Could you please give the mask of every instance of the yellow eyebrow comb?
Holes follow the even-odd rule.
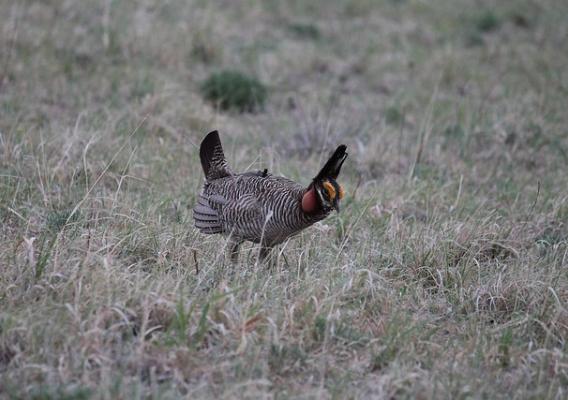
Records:
[[[337,195],[336,191],[334,187],[330,182],[326,181],[324,183],[323,181],[323,186],[326,190],[331,200],[335,199],[336,195]]]

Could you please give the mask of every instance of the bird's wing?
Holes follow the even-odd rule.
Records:
[[[237,227],[243,227],[262,224],[264,220],[264,213],[262,205],[256,196],[252,194],[248,194],[242,196],[237,199],[229,201],[223,208],[223,219],[228,226]]]

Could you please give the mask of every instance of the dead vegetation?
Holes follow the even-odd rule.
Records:
[[[564,1],[434,2],[349,0],[306,2],[134,2],[1,2],[0,76],[0,397],[15,398],[337,398],[565,398],[568,375],[566,340],[568,336],[568,177],[566,12]],[[235,169],[266,169],[305,182],[337,142],[346,142],[350,155],[342,178],[347,194],[341,211],[283,246],[275,266],[271,270],[255,264],[258,248],[244,248],[240,266],[232,269],[222,255],[225,244],[221,238],[200,236],[193,228],[190,210],[203,180],[196,145],[213,128],[220,130]],[[268,89],[265,106],[251,114],[219,109],[200,94],[201,83],[218,70],[235,70],[258,78]]]

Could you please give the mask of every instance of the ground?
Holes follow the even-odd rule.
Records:
[[[568,4],[564,0],[472,1],[464,0],[198,1],[1,1],[0,11],[0,397],[48,399],[213,398],[566,398],[568,389],[568,91]],[[220,236],[203,236],[193,227],[191,210],[203,180],[197,149],[200,141],[213,128],[220,131],[229,161],[235,170],[265,169],[307,184],[336,145],[346,143],[349,155],[339,180],[347,191],[340,211],[279,248],[272,268],[256,263],[257,247],[245,245],[238,265],[230,266],[223,255],[227,242]],[[267,85],[265,106],[252,110],[221,109],[203,97],[202,84],[212,74],[224,70],[239,71]]]

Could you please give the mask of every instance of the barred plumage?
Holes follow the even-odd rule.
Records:
[[[233,257],[237,254],[238,246],[244,241],[260,243],[262,248],[261,257],[264,258],[272,247],[328,216],[333,209],[339,210],[339,202],[343,192],[341,187],[335,181],[347,156],[346,146],[340,145],[308,187],[304,187],[289,179],[268,174],[267,170],[234,174],[229,168],[224,156],[218,132],[214,131],[207,135],[200,145],[200,156],[206,179],[203,189],[193,210],[195,225],[203,234],[226,234],[231,238]]]

